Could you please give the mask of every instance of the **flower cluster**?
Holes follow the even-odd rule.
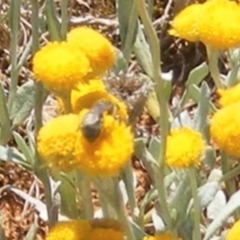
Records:
[[[68,92],[79,82],[86,82],[90,79],[99,76],[112,66],[115,60],[115,50],[111,43],[102,35],[93,29],[86,27],[79,27],[70,31],[67,38],[67,41],[55,42],[50,42],[36,53],[33,58],[33,72],[37,81],[42,82],[46,88],[62,95],[63,93]]]
[[[239,46],[240,44],[240,30],[238,24],[240,20],[240,8],[239,4],[234,1],[226,0],[209,0],[202,4],[193,4],[187,7],[182,11],[173,19],[172,24],[172,28],[169,32],[171,35],[185,39],[191,41],[201,41],[205,44],[212,46],[216,48],[223,49]]]
[[[83,220],[74,220],[67,222],[59,222],[51,229],[46,238],[46,240],[55,240],[59,239],[64,240],[96,240],[94,239],[103,240],[111,239],[114,240],[123,240],[125,235],[123,229],[118,221],[109,219],[100,219],[91,221]]]
[[[189,167],[193,165],[198,165],[200,161],[203,151],[204,151],[205,143],[200,133],[196,131],[186,127],[183,127],[179,129],[173,129],[167,139],[166,162],[169,166],[177,168],[184,168]]]
[[[109,93],[100,76],[108,69],[112,66],[115,60],[115,52],[113,47],[110,43],[104,36],[92,29],[85,27],[80,27],[74,29],[68,33],[66,42],[51,42],[41,49],[34,55],[33,62],[33,71],[37,80],[42,82],[46,88],[53,91],[58,96],[64,105],[71,109],[65,109],[70,113],[56,117],[50,121],[39,130],[37,141],[37,148],[40,155],[47,165],[58,170],[66,172],[76,169],[83,171],[88,174],[100,177],[118,175],[120,171],[125,165],[130,158],[133,151],[133,135],[130,128],[127,124],[127,108],[125,104],[113,95]]]

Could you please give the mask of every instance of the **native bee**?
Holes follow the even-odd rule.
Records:
[[[115,106],[112,102],[105,100],[98,100],[92,107],[85,115],[82,120],[80,127],[81,131],[88,141],[92,142],[100,135],[102,127],[103,115],[105,113],[113,115],[116,109],[116,104]]]

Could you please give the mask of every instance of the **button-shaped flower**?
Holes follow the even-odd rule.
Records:
[[[60,222],[55,225],[49,232],[46,238],[46,240],[84,240],[88,239],[88,236],[90,232],[91,228],[91,226],[89,222],[84,220],[72,220],[74,221],[64,222]]]
[[[120,172],[120,171],[126,164],[130,159],[133,152],[133,135],[129,126],[126,125],[125,122],[120,121],[110,114],[104,113],[101,120],[101,130],[99,136],[93,141],[89,141],[89,139],[84,135],[82,131],[79,131],[78,139],[76,142],[76,154],[80,162],[80,168],[86,173],[93,176],[104,177],[117,176]],[[88,112],[88,110],[83,110],[80,114],[82,120]],[[80,150],[84,148],[84,151]]]
[[[192,129],[185,127],[178,129],[174,129],[172,130],[167,138],[166,161],[167,164],[172,167],[179,168],[185,168],[189,167],[193,165],[198,165],[199,163],[205,147],[205,144],[200,133]]]
[[[224,107],[229,105],[233,103],[240,102],[240,85],[238,82],[238,84],[230,88],[225,90],[226,89],[219,89],[218,91],[219,97],[220,95],[219,103],[221,107]]]
[[[172,24],[172,29],[168,32],[172,35],[191,41],[201,41],[205,44],[219,49],[223,49],[240,46],[240,30],[239,26],[240,16],[240,8],[239,4],[234,1],[224,0],[209,0],[202,4],[194,4],[187,7],[174,18]]]
[[[91,70],[90,64],[88,59],[83,52],[75,49],[65,42],[50,42],[42,48],[34,55],[33,60],[33,69],[34,75],[37,81],[41,81],[48,89],[58,93],[62,93],[69,92],[74,87],[76,83],[82,80]]]
[[[114,48],[108,39],[98,32],[88,27],[79,27],[74,29],[73,29],[68,33],[67,38],[67,42],[75,48],[80,49],[88,58],[90,62],[93,72],[88,75],[89,79],[103,74],[107,70],[112,67],[115,61],[115,52]]]
[[[63,115],[55,118],[51,120],[45,125],[40,129],[37,139],[37,148],[41,157],[46,163],[49,166],[65,172],[73,170],[80,164],[75,154],[75,148],[76,140],[78,137],[78,130],[80,122],[80,119],[78,115],[70,114],[68,115]],[[79,147],[78,151],[82,150],[81,144]]]
[[[240,102],[236,102],[238,103],[231,104],[217,111],[213,116],[211,120],[210,133],[212,138],[217,145],[228,154],[231,156],[238,158],[240,157],[240,115],[239,117]]]
[[[72,109],[74,113],[78,113],[85,108],[91,109],[90,108],[99,100],[104,100],[109,101],[117,106],[117,113],[121,118],[122,119],[126,120],[127,118],[127,108],[125,104],[121,100],[114,96],[108,91],[107,90],[102,80],[100,79],[94,79],[92,80],[91,80],[87,83],[79,83],[73,91],[72,91],[71,95],[71,99]]]

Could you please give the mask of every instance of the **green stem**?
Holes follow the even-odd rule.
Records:
[[[113,193],[115,198],[114,205],[115,203],[115,208],[114,208],[117,214],[118,218],[123,225],[125,229],[127,237],[127,240],[134,240],[136,239],[129,221],[127,215],[126,217],[125,209],[121,192],[119,185],[118,179],[113,179]]]
[[[161,54],[160,47],[160,43],[156,33],[153,27],[145,6],[145,0],[135,0],[138,12],[144,26],[144,30],[147,38],[149,42],[152,59],[153,80],[156,84],[155,90],[157,95],[160,111],[163,114],[160,114],[159,124],[161,127],[161,142],[159,158],[159,170],[157,174],[156,180],[156,184],[158,191],[159,199],[161,203],[163,211],[163,219],[166,224],[168,229],[173,232],[173,226],[171,216],[168,207],[165,194],[164,187],[165,158],[166,146],[166,141],[168,134],[169,130],[168,115],[169,112],[168,107],[168,102],[164,93],[164,82],[161,78],[161,67],[160,69],[161,62],[160,58]]]
[[[72,111],[71,100],[71,92],[67,92],[63,94],[57,94],[62,100],[64,105],[64,109],[66,114],[69,113],[73,112]]]
[[[228,181],[239,175],[240,171],[240,163],[239,165],[230,171],[224,174],[220,180],[221,181],[227,182]]]
[[[133,183],[134,180],[133,175],[131,164],[130,162],[129,162],[124,170],[123,175],[123,180],[125,184],[127,193],[128,195],[129,201],[129,205],[132,213],[134,217],[134,218],[138,215],[139,209],[137,205],[135,194],[135,191]],[[137,214],[136,213],[137,211]]]
[[[68,1],[66,0],[61,0],[61,35],[63,41],[64,39],[65,41],[67,32],[68,26]]]
[[[222,88],[224,88],[224,86],[221,80],[219,71],[218,66],[218,62],[219,52],[218,50],[211,47],[207,45],[206,46],[208,61],[208,62],[210,73],[213,79],[215,85],[217,89]]]
[[[200,208],[198,196],[197,192],[197,188],[198,188],[195,174],[195,170],[194,167],[191,167],[189,170],[189,176],[191,188],[193,200],[193,204],[194,218],[194,229],[192,239],[197,240],[201,240],[200,225]]]
[[[80,192],[82,198],[83,206],[82,217],[82,218],[87,219],[92,219],[93,215],[92,194],[91,196],[91,194],[90,179],[89,179],[84,175],[78,171],[76,171],[76,177],[78,188]]]
[[[231,169],[230,165],[229,164],[229,160],[230,160],[226,153],[222,152],[221,157],[221,161],[222,171],[223,175],[228,174]],[[230,197],[236,192],[236,188],[235,184],[234,179],[227,179],[229,180],[225,180],[226,190],[228,194],[229,198]],[[234,214],[235,219],[239,219],[240,217],[240,210],[238,209],[237,209]]]
[[[20,19],[20,14],[21,2],[20,0],[16,0],[14,1],[10,1],[10,30],[11,28],[10,35],[11,39],[10,46],[11,67],[10,74],[11,81],[10,82],[9,92],[9,96],[7,104],[9,112],[11,112],[11,111],[16,94],[17,90],[18,80],[18,73],[17,60],[18,40],[19,33]]]

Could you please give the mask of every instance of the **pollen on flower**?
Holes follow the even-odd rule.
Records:
[[[40,129],[37,139],[37,148],[40,155],[45,162],[49,166],[65,172],[75,169],[79,162],[75,154],[75,143],[78,136],[78,132],[79,124],[80,120],[78,115],[71,114],[67,115],[63,115],[55,118],[50,121]],[[80,145],[78,151],[79,153],[81,148],[83,150],[81,146]]]
[[[192,165],[196,165],[199,163],[204,150],[205,144],[200,133],[192,129],[185,127],[178,129],[173,129],[170,133],[167,139],[166,160],[166,162],[169,166],[177,168],[184,168],[189,167]]]
[[[238,103],[231,104],[217,111],[213,116],[211,120],[210,131],[211,136],[213,140],[219,147],[221,149],[231,156],[238,158],[240,157],[240,119],[238,115],[238,114],[240,107],[240,102],[236,102]]]
[[[117,106],[117,113],[120,118],[126,120],[128,116],[127,115],[127,108],[124,102],[123,102],[119,99],[108,92],[102,80],[100,79],[91,79],[87,84],[85,83],[79,83],[73,91],[72,89],[71,95],[71,99],[72,109],[74,113],[78,113],[85,108],[91,109],[90,108],[99,100],[105,100],[109,101]]]
[[[81,131],[79,131],[79,136],[76,142],[76,154],[79,159],[80,163],[80,169],[86,173],[93,176],[103,177],[116,176],[120,173],[120,171],[126,164],[130,159],[133,152],[133,135],[129,126],[128,126],[123,122],[116,120],[113,115],[104,114],[102,121],[101,132],[99,136],[94,141],[90,141],[85,137]],[[83,110],[79,113],[81,117],[85,116],[87,110]],[[81,152],[81,148],[85,150]]]
[[[229,231],[226,237],[226,240],[239,240],[240,232],[240,220],[238,220]]]
[[[69,92],[73,88],[76,83],[80,81],[91,71],[90,64],[88,59],[83,52],[74,50],[70,45],[65,42],[50,42],[42,48],[34,55],[33,60],[33,70],[36,81],[41,81],[45,86],[47,88],[58,93]]]
[[[86,77],[91,78],[104,74],[103,73],[107,70],[112,67],[115,61],[115,50],[113,46],[108,39],[98,32],[88,27],[80,27],[73,29],[68,33],[67,38],[68,43],[72,45],[73,47],[78,48],[85,53],[89,60],[93,71]]]
[[[169,34],[174,36],[183,38],[190,41],[198,41],[199,39],[198,25],[199,21],[197,15],[198,17],[201,13],[202,5],[200,4],[192,4],[179,13],[173,20],[171,24],[172,28],[169,30]]]
[[[238,84],[230,88],[225,90],[226,89],[218,89],[218,93],[220,97],[219,101],[218,101],[221,107],[224,107],[233,103],[240,102],[240,83],[238,83]]]
[[[74,221],[64,222],[58,222],[49,232],[46,238],[46,240],[83,240],[88,239],[88,236],[91,230],[91,226],[89,222],[84,220],[72,220]]]

